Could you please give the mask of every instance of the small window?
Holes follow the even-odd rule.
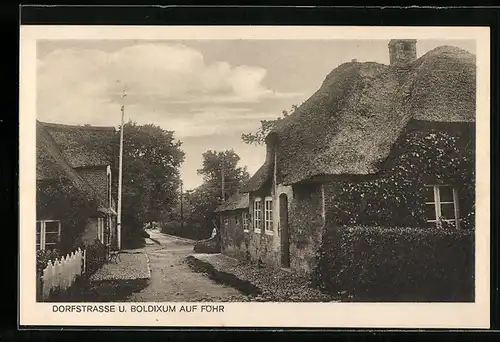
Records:
[[[457,190],[451,186],[445,185],[434,186],[434,185],[425,186],[425,214],[427,221],[429,227],[435,227],[439,224],[450,225],[454,227],[458,227],[459,222],[458,199]]]
[[[248,212],[244,212],[242,215],[242,219],[243,227],[244,232],[248,232],[249,231],[248,222]]]
[[[265,223],[264,227],[267,234],[272,234],[273,232],[272,208],[273,200],[272,202],[272,197],[266,197],[265,200],[264,223]]]
[[[60,227],[60,221],[54,220],[41,220],[36,222],[36,250],[56,249],[58,244],[60,240],[61,231]]]
[[[259,233],[260,233],[261,229],[262,213],[261,199],[257,197],[254,201],[254,203],[253,210],[254,208],[253,217],[253,226],[254,232]]]

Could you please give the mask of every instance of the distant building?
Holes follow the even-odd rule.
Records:
[[[227,254],[236,255],[246,250],[245,244],[244,234],[249,232],[250,223],[249,220],[249,197],[248,193],[237,193],[232,196],[223,204],[216,209],[220,222],[220,230],[219,230],[221,245],[221,252]],[[238,255],[241,257],[245,257],[245,255]]]

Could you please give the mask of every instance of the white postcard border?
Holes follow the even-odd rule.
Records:
[[[131,26],[58,26],[21,26],[20,55],[20,113],[19,142],[20,160],[19,169],[20,197],[19,311],[19,325],[125,326],[157,326],[278,327],[407,328],[489,328],[490,318],[490,147],[490,50],[489,27],[400,27],[292,26]],[[34,232],[36,187],[36,147],[35,143],[36,93],[36,40],[43,39],[139,39],[157,40],[194,39],[389,39],[394,38],[443,39],[476,39],[477,76],[476,159],[476,301],[472,303],[224,303],[224,313],[201,312],[201,305],[215,305],[219,303],[111,303],[117,312],[119,304],[129,309],[123,313],[66,313],[53,312],[53,303],[35,303],[35,236]],[[176,306],[176,313],[134,313],[130,310],[133,305],[156,305]],[[197,311],[189,313],[178,311],[182,305],[197,305]],[[97,304],[93,303],[56,303],[62,305]]]

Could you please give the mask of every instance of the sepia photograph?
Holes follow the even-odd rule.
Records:
[[[295,38],[206,35],[200,39],[184,36],[118,37],[111,36],[42,38],[34,40],[31,49],[37,56],[31,70],[34,74],[31,148],[35,157],[33,175],[33,222],[23,222],[21,235],[29,235],[29,243],[21,243],[21,252],[33,265],[26,273],[33,285],[35,304],[50,304],[50,314],[106,312],[115,310],[111,304],[120,302],[115,311],[134,313],[228,313],[228,303],[285,303],[323,305],[361,304],[476,303],[484,286],[478,288],[478,242],[478,232],[489,234],[489,217],[482,217],[484,227],[477,228],[476,212],[480,203],[489,202],[489,191],[478,201],[476,174],[485,162],[478,163],[478,121],[489,121],[489,112],[478,112],[478,54],[483,48],[474,36],[447,37],[386,29],[385,34]]]

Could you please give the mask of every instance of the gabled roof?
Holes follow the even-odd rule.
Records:
[[[361,63],[354,61],[340,65],[329,74],[319,89],[291,115],[281,120],[272,133],[277,135],[278,147],[278,168],[284,184],[292,184],[319,175],[364,175],[376,173],[379,162],[385,160],[398,137],[411,120],[438,122],[475,122],[476,64],[475,55],[456,47],[442,46],[428,52],[404,69],[372,62]],[[264,164],[265,170],[259,170],[246,185],[245,191],[255,191],[269,178],[272,166]]]
[[[235,193],[235,194],[231,196],[228,200],[217,208],[216,208],[215,212],[220,212],[231,211],[241,209],[247,209],[249,206],[249,194],[247,193]]]
[[[96,209],[101,212],[115,214],[103,204],[107,202],[99,196],[90,184],[86,182],[66,159],[50,133],[47,129],[45,125],[37,120],[36,131],[36,181],[59,180],[67,180],[73,184],[77,190],[84,194],[88,201],[96,201],[98,206]]]
[[[72,167],[86,167],[110,165],[112,161],[113,144],[116,142],[117,136],[115,127],[67,125],[42,122],[40,124],[44,126],[46,130],[52,137],[60,149],[62,154]]]

